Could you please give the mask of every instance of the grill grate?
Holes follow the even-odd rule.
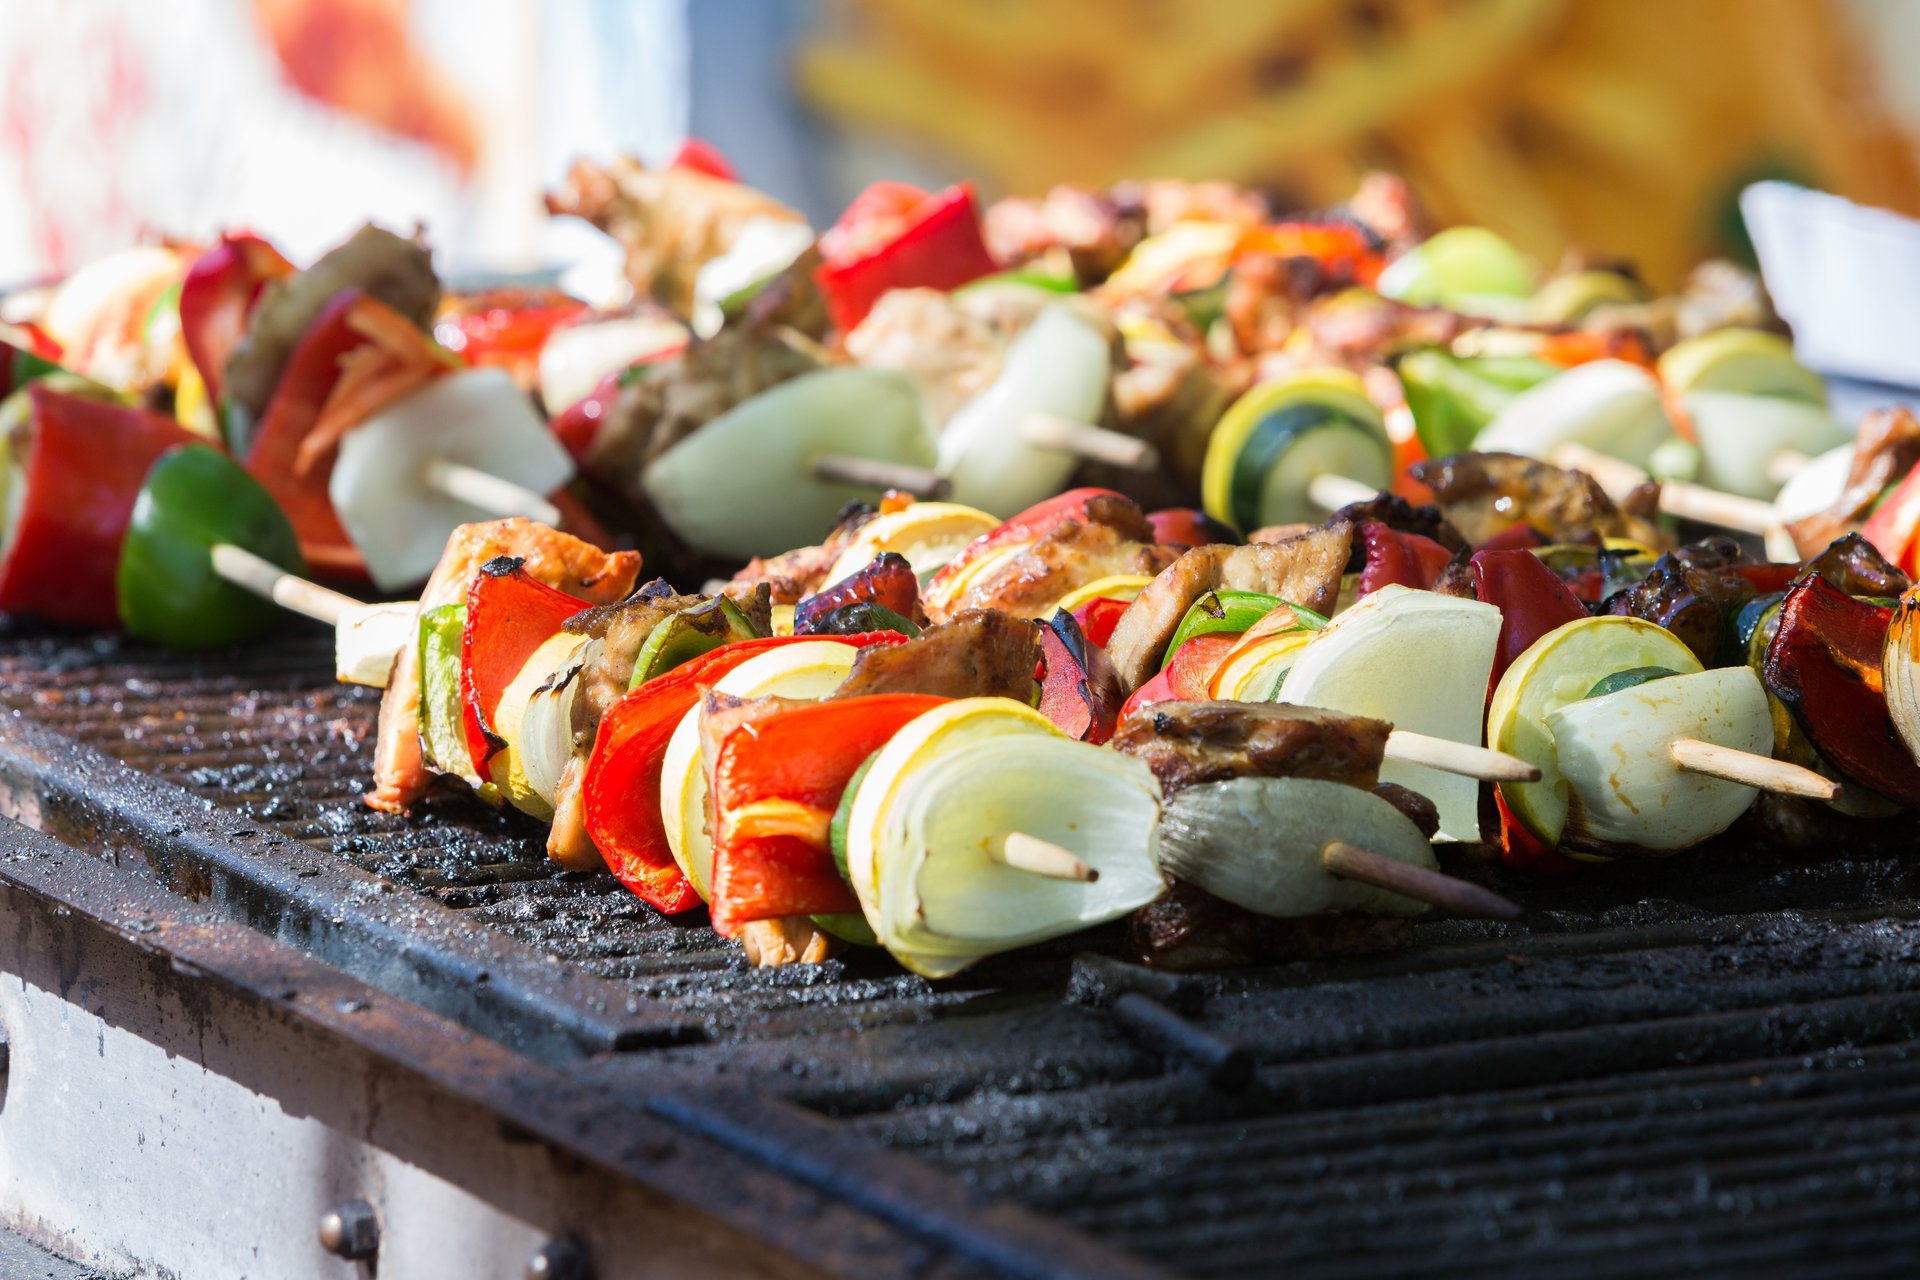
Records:
[[[1536,908],[1523,930],[1448,921],[1421,925],[1412,951],[1366,960],[1158,982],[1075,952],[1111,950],[1111,933],[1005,958],[938,986],[897,972],[882,957],[857,955],[819,968],[756,973],[704,925],[666,921],[609,881],[553,869],[533,830],[460,797],[435,798],[414,821],[373,814],[358,802],[370,768],[376,693],[333,685],[324,637],[302,630],[240,653],[163,654],[111,640],[16,634],[0,640],[4,698],[21,715],[325,854],[309,874],[328,885],[331,865],[373,876],[400,901],[434,902],[479,936],[509,940],[601,981],[591,996],[556,988],[551,1013],[606,994],[703,1028],[705,1040],[574,1059],[568,1068],[623,1088],[696,1097],[716,1079],[790,1099],[832,1118],[844,1133],[912,1155],[1170,1268],[1204,1276],[1406,1276],[1576,1274],[1904,1275],[1920,1231],[1920,869],[1887,855],[1786,864],[1732,848],[1660,864],[1618,865],[1574,885],[1502,886]],[[1112,1007],[1128,988],[1173,1010],[1252,1070],[1242,1084],[1145,1035]]]

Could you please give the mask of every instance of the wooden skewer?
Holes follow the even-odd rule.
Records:
[[[1309,484],[1307,494],[1310,501],[1329,512],[1336,511],[1351,504],[1370,501],[1377,497],[1380,489],[1349,477],[1328,473],[1314,477]]]
[[[1090,460],[1130,470],[1148,472],[1159,466],[1159,451],[1150,442],[1119,432],[1049,414],[1034,414],[1022,424],[1022,436],[1027,443],[1043,448],[1069,453]]]
[[[277,565],[239,546],[222,543],[211,547],[211,558],[214,569],[223,579],[305,616],[335,626],[352,611],[363,607],[359,601],[289,573]]]
[[[812,473],[818,479],[881,489],[897,489],[922,498],[937,498],[950,490],[950,481],[928,468],[851,455],[825,454],[813,458]]]
[[[1811,770],[1792,763],[1695,739],[1678,739],[1669,744],[1669,754],[1675,764],[1684,770],[1724,779],[1776,793],[1828,801],[1839,795],[1840,784]]]
[[[1757,535],[1767,535],[1783,523],[1772,504],[1684,482],[1661,481],[1659,507],[1664,514]],[[1566,444],[1555,450],[1552,460],[1554,464],[1586,472],[1613,498],[1618,499],[1649,479],[1648,474],[1634,465],[1578,444]]]
[[[1467,881],[1335,840],[1322,847],[1322,866],[1331,874],[1400,894],[1463,917],[1514,921],[1523,913],[1519,905],[1501,895]]]
[[[999,846],[988,845],[988,856],[1011,868],[1048,878],[1086,883],[1098,881],[1100,873],[1067,848],[1021,832],[1008,833]]]
[[[446,496],[501,517],[522,516],[557,528],[562,520],[561,510],[545,497],[515,482],[468,465],[444,459],[436,459],[428,463],[424,477],[427,486]]]
[[[1784,485],[1814,460],[1811,456],[1798,450],[1788,448],[1779,451],[1769,458],[1766,469],[1766,474],[1770,482],[1776,485]]]
[[[1542,775],[1539,768],[1513,755],[1478,746],[1394,728],[1388,736],[1385,752],[1387,758],[1486,781],[1538,781]]]

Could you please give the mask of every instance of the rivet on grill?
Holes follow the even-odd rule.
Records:
[[[330,1253],[347,1260],[361,1260],[373,1257],[378,1248],[380,1230],[377,1216],[372,1206],[363,1199],[356,1198],[339,1203],[320,1217],[317,1231],[319,1242]]]
[[[550,1239],[541,1245],[528,1260],[523,1273],[527,1280],[592,1280],[594,1272],[593,1265],[584,1245],[574,1236],[563,1236]]]

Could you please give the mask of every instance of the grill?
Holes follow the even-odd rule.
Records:
[[[629,1100],[653,1120],[910,1243],[903,1273],[1385,1277],[1573,1274],[1908,1275],[1920,1235],[1920,868],[1891,855],[1783,862],[1732,847],[1665,862],[1614,866],[1569,885],[1491,882],[1531,908],[1523,926],[1425,922],[1411,950],[1388,956],[1177,979],[1118,962],[1113,932],[1002,958],[941,985],[902,975],[879,955],[758,973],[703,925],[664,920],[602,876],[568,875],[545,861],[538,832],[459,797],[438,798],[414,821],[374,815],[358,802],[370,769],[376,693],[334,685],[322,638],[294,632],[244,652],[190,657],[94,639],[15,633],[0,639],[0,684],[16,715],[0,724],[0,775],[47,833],[141,868],[174,892],[485,1036],[586,1091]],[[828,1270],[885,1270],[830,1240],[831,1214],[773,1241]]]

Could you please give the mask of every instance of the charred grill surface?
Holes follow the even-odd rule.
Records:
[[[756,973],[699,921],[666,921],[603,877],[561,873],[544,859],[541,832],[457,796],[436,797],[412,820],[366,810],[377,694],[333,684],[324,636],[292,631],[245,652],[178,656],[100,639],[0,635],[0,688],[15,714],[0,734],[0,768],[12,808],[58,836],[146,858],[161,879],[577,1076],[634,1097],[659,1097],[655,1110],[845,1199],[899,1200],[900,1185],[853,1159],[825,1168],[806,1129],[769,1128],[733,1094],[783,1098],[822,1114],[854,1152],[870,1142],[919,1159],[1173,1271],[1210,1276],[1665,1275],[1905,1274],[1920,1228],[1920,858],[1839,853],[1791,862],[1732,846],[1663,862],[1617,864],[1572,883],[1511,883],[1469,867],[1533,909],[1521,927],[1424,922],[1408,952],[1185,978],[1120,965],[1118,929],[1007,959],[935,986],[860,954],[819,967]],[[1001,1274],[1048,1274],[1010,1246],[981,1255]],[[170,787],[104,767],[91,747]]]

